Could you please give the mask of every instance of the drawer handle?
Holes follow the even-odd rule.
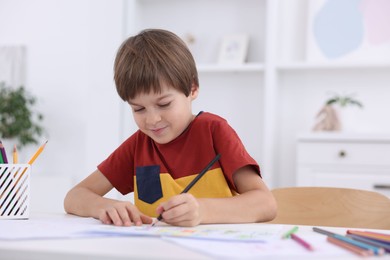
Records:
[[[385,189],[389,189],[390,191],[390,184],[386,185],[387,184],[374,184],[374,189],[380,189],[384,190]]]
[[[344,150],[340,150],[339,153],[339,157],[343,158],[346,157],[346,152]]]

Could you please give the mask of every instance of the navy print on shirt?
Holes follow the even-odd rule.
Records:
[[[143,201],[147,203],[151,204],[163,197],[160,178],[160,165],[152,165],[150,166],[136,167],[136,178],[138,193],[138,198]]]

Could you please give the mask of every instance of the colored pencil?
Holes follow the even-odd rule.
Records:
[[[347,236],[352,238],[352,239],[360,241],[377,247],[382,248],[383,248],[385,251],[390,252],[390,246],[388,243],[379,241],[379,240],[374,239],[361,236],[352,234],[348,234]]]
[[[3,162],[4,163],[8,163],[8,161],[6,153],[4,146],[0,140],[0,151],[2,156]]]
[[[352,239],[352,238],[341,235],[322,229],[314,227],[313,230],[316,232],[324,234],[328,236],[333,237],[339,240],[341,240],[354,246],[355,246],[368,250],[372,251],[374,254],[379,255],[383,255],[385,252],[386,251],[382,248],[378,247],[359,241]]]
[[[293,228],[288,231],[284,234],[283,233],[282,239],[285,239],[290,237],[291,235],[292,234],[298,231],[298,226],[294,226]]]
[[[16,145],[14,145],[13,154],[13,163],[16,164],[18,163],[18,153]]]
[[[292,239],[301,245],[305,248],[310,251],[313,251],[314,249],[311,244],[310,244],[298,236],[294,233],[292,233],[291,236]]]
[[[28,162],[28,164],[31,164],[29,165],[33,164],[36,159],[41,153],[45,147],[48,141],[47,141],[42,145],[40,146],[36,152],[31,158]]]
[[[389,234],[385,234],[376,232],[363,231],[351,230],[347,230],[347,234],[352,234],[374,239],[389,243],[390,241],[390,236]]]
[[[209,163],[187,186],[180,194],[187,193],[198,181],[211,167],[215,162],[219,160],[220,156],[220,154],[217,154],[215,158],[211,161]],[[153,227],[157,222],[162,220],[162,214],[161,214],[157,217],[157,221],[153,223],[152,224]]]
[[[353,245],[344,241],[338,239],[332,236],[327,236],[327,241],[333,244],[348,250],[358,255],[363,256],[372,256],[373,254],[373,252],[369,250],[364,249]]]

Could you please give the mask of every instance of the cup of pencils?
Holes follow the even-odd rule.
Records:
[[[6,150],[1,141],[0,142],[0,219],[28,219],[30,211],[29,203],[30,195],[30,184],[31,166],[37,158],[42,152],[46,145],[47,141],[42,145],[38,149],[27,163],[19,163],[18,158],[18,154],[16,146],[14,146],[12,157],[13,162],[9,163]]]

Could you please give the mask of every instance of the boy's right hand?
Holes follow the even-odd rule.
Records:
[[[116,226],[130,226],[134,225],[139,226],[143,224],[151,224],[153,220],[152,218],[140,212],[137,207],[133,204],[129,202],[123,201],[116,201],[106,206],[100,210],[99,215],[99,219],[102,223],[107,224],[112,224]]]

